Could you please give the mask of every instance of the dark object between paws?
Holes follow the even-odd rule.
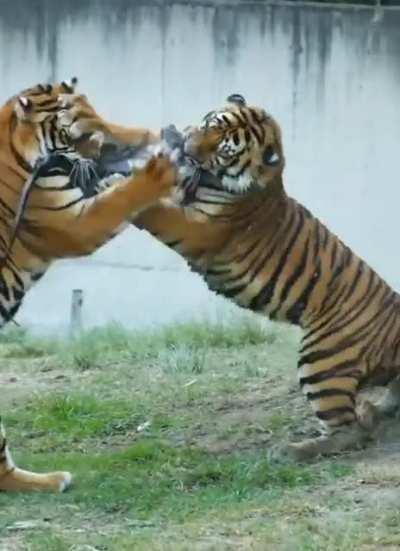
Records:
[[[218,177],[207,171],[201,168],[200,164],[190,156],[186,154],[184,149],[185,141],[184,134],[178,131],[175,125],[170,125],[162,129],[161,134],[162,138],[172,150],[179,150],[178,165],[186,170],[187,174],[184,175],[180,185],[184,190],[185,193],[182,202],[183,205],[188,205],[196,200],[196,192],[199,186],[211,187],[215,189],[221,189],[221,183]]]

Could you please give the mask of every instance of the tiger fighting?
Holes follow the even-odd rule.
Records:
[[[75,94],[74,82],[34,87],[11,99],[0,111],[0,197],[3,263],[1,271],[0,315],[3,324],[12,319],[29,287],[45,273],[53,259],[88,255],[130,224],[147,232],[182,256],[212,291],[259,315],[300,326],[304,333],[298,365],[299,384],[325,431],[320,437],[286,445],[284,452],[299,461],[364,445],[380,416],[392,413],[400,403],[400,298],[385,281],[304,207],[286,194],[283,182],[285,162],[280,126],[263,108],[250,106],[240,94],[229,95],[226,106],[207,113],[200,125],[187,128],[170,147],[159,134],[142,129],[129,129],[106,122],[96,113],[85,96]],[[0,450],[0,490],[65,489],[70,481],[69,473],[36,474],[24,471],[14,466],[3,435]],[[357,404],[357,391],[368,383],[389,384],[383,402]],[[149,147],[145,166],[132,171],[140,151]],[[115,151],[107,160],[107,148]],[[25,190],[27,180],[32,186]]]
[[[56,85],[39,85],[24,91],[9,100],[0,111],[0,221],[1,225],[0,322],[2,326],[14,318],[26,293],[44,274],[55,259],[75,257],[91,253],[122,230],[134,213],[149,206],[170,193],[176,178],[175,169],[166,156],[150,156],[144,166],[132,172],[134,165],[109,162],[111,169],[93,164],[103,144],[104,131],[129,141],[130,146],[139,149],[155,142],[157,138],[147,131],[118,127],[101,120],[84,97],[75,93],[76,79]],[[70,473],[58,472],[41,475],[19,469],[13,463],[2,427],[0,439],[0,490],[58,489],[62,491],[70,484]],[[79,151],[92,155],[94,159],[84,159]],[[48,164],[41,162],[48,157]]]

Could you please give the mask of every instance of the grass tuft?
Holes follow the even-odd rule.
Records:
[[[60,360],[82,371],[106,365],[115,359],[139,361],[154,358],[161,354],[175,353],[175,359],[166,362],[166,370],[201,372],[205,359],[203,350],[219,348],[229,349],[240,346],[255,345],[263,343],[272,344],[276,339],[276,332],[266,328],[259,320],[243,318],[230,323],[198,322],[183,323],[151,331],[130,331],[115,323],[107,326],[86,331],[74,339],[63,341],[57,339],[32,337],[25,329],[14,329],[1,334],[0,343],[8,345],[1,356],[20,358],[53,355],[59,356]]]
[[[24,418],[18,411],[15,417],[10,415],[10,426],[21,426],[22,421],[26,430],[33,434],[45,434],[46,445],[53,447],[61,446],[68,441],[80,442],[89,438],[100,437],[126,431],[135,427],[144,420],[144,412],[138,412],[130,401],[118,399],[101,399],[91,394],[71,393],[69,394],[54,394],[47,397],[39,397],[33,400],[25,407]],[[42,439],[39,445],[44,445]]]

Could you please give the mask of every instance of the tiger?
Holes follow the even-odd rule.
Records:
[[[42,277],[55,259],[88,255],[124,228],[132,215],[147,207],[169,193],[176,180],[175,168],[166,155],[150,156],[140,169],[131,173],[129,166],[121,172],[119,168],[109,174],[104,166],[102,173],[109,184],[99,193],[85,192],[84,186],[76,184],[76,168],[85,156],[99,157],[106,133],[124,139],[139,148],[157,141],[156,135],[144,129],[128,129],[108,123],[99,117],[85,96],[76,94],[77,79],[54,85],[38,85],[13,96],[0,110],[0,327],[12,320],[29,288]],[[54,472],[41,474],[20,469],[13,462],[3,427],[0,429],[0,490],[64,490],[71,484],[71,474],[67,472]],[[89,159],[78,179],[81,184],[91,165]],[[31,183],[30,190],[25,189],[27,180]],[[90,176],[100,180],[96,171]],[[43,159],[54,160],[43,164]]]
[[[250,106],[239,93],[228,97],[226,105],[207,114],[199,125],[184,130],[184,152],[188,162],[196,163],[203,175],[195,186],[189,185],[172,199],[165,199],[137,214],[133,220],[135,227],[146,231],[185,258],[192,270],[200,274],[210,289],[245,309],[274,320],[299,326],[303,332],[298,363],[298,377],[300,386],[321,426],[318,437],[284,444],[277,453],[297,462],[365,446],[373,434],[376,422],[397,409],[400,401],[400,296],[364,261],[360,258],[306,208],[286,193],[283,181],[285,162],[281,130],[276,120],[261,107]],[[375,404],[360,399],[359,390],[368,384],[388,386],[383,399]]]

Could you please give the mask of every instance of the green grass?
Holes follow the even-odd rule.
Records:
[[[19,358],[17,359],[42,357],[57,353],[60,350],[61,344],[57,339],[49,338],[40,338],[30,335],[28,331],[23,328],[11,328],[0,333],[0,346],[4,346],[1,352],[1,357],[6,358]]]
[[[100,400],[91,394],[56,394],[46,398],[38,398],[29,405],[25,413],[32,431],[44,431],[48,435],[61,442],[67,437],[76,441],[95,436],[103,436],[122,426],[126,428],[137,425],[142,418],[133,408],[131,403],[125,400],[111,399]]]
[[[369,516],[374,488],[382,482],[394,490],[400,479],[400,469],[394,461],[383,466],[378,461],[372,470],[362,469],[354,458],[346,456],[302,465],[277,459],[274,449],[297,434],[310,435],[316,426],[301,394],[295,391],[298,333],[277,325],[273,326],[244,318],[234,323],[188,323],[147,332],[128,331],[116,325],[96,329],[69,341],[38,339],[18,330],[0,338],[0,377],[4,371],[6,403],[12,406],[4,412],[11,448],[19,465],[42,471],[57,468],[74,472],[74,487],[65,494],[0,494],[0,549],[47,551],[85,549],[84,545],[107,551],[136,550],[238,549],[331,550],[352,548],[372,549],[399,544],[397,508],[379,495],[379,509]],[[365,503],[347,488],[358,490],[360,478],[369,482],[361,487],[367,492]],[[20,521],[29,525],[21,530]]]
[[[140,361],[157,358],[160,354],[166,358],[170,352],[177,352],[174,360],[167,359],[166,370],[200,371],[205,360],[205,349],[223,348],[227,349],[243,346],[274,342],[277,337],[276,331],[270,328],[266,329],[265,324],[258,320],[244,317],[230,320],[224,323],[210,322],[195,322],[178,324],[150,331],[129,331],[116,323],[86,331],[76,338],[64,341],[56,338],[34,337],[22,328],[12,328],[0,333],[0,358],[38,358],[51,355],[57,357],[64,363],[83,371],[104,366],[117,359],[124,361]]]
[[[256,345],[263,343],[272,343],[276,338],[276,331],[268,329],[257,319],[252,320],[244,317],[242,319],[224,323],[195,323],[184,323],[151,331],[130,331],[116,324],[93,329],[72,340],[64,342],[56,339],[34,339],[22,330],[14,330],[6,332],[0,342],[8,345],[7,349],[1,353],[3,357],[38,357],[51,354],[57,355],[63,362],[82,371],[107,365],[116,359],[138,361],[153,359],[160,355],[167,356],[169,352],[177,352],[176,361],[166,361],[166,369],[197,372],[202,369],[205,358],[204,350],[218,348],[231,349],[239,346]]]
[[[326,462],[318,466],[300,466],[287,463],[271,462],[261,453],[234,454],[221,457],[187,446],[172,446],[161,439],[144,438],[120,452],[88,453],[84,450],[80,453],[41,455],[21,458],[35,468],[42,469],[50,462],[56,466],[73,470],[76,475],[76,488],[63,498],[64,503],[76,503],[86,511],[113,513],[134,514],[135,518],[157,522],[182,522],[197,519],[206,513],[217,512],[223,508],[234,508],[236,504],[246,501],[256,503],[267,501],[281,496],[283,491],[297,488],[312,487],[323,482],[329,482],[350,472],[350,467],[334,465]],[[4,505],[8,497],[0,496],[0,505]],[[60,499],[50,495],[50,501],[54,503]],[[41,501],[41,496],[33,496],[36,502]]]

